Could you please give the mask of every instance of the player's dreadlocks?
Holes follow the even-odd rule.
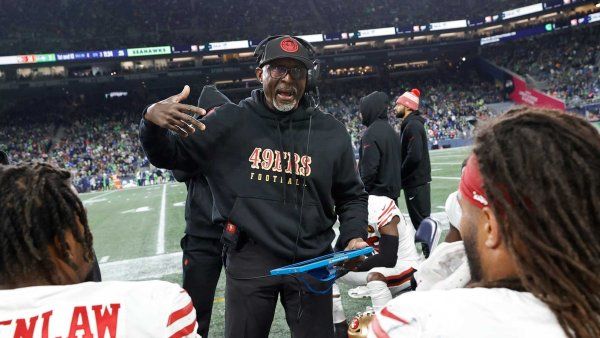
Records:
[[[46,279],[51,285],[59,282],[55,273],[54,265],[49,257],[48,246],[53,246],[57,243],[56,251],[59,257],[73,268],[78,268],[70,257],[69,248],[64,235],[70,231],[74,238],[82,245],[87,261],[93,260],[92,237],[88,227],[86,213],[82,203],[71,186],[69,172],[57,169],[47,164],[38,163],[33,165],[11,166],[0,166],[0,284],[12,286],[21,281],[33,278]],[[78,221],[84,227],[81,231]]]
[[[555,111],[520,108],[509,112],[480,131],[477,137],[474,151],[477,156],[484,182],[484,188],[494,210],[501,223],[501,232],[511,253],[517,260],[520,281],[524,288],[548,305],[569,337],[600,337],[600,233],[597,229],[600,225],[600,135],[594,127],[579,117]]]

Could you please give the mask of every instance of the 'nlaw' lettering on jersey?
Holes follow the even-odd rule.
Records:
[[[0,337],[85,338],[130,337],[198,337],[195,311],[189,295],[176,284],[158,281],[146,282],[116,282],[88,283],[60,286],[40,286],[0,291],[0,297],[3,301],[0,305]]]

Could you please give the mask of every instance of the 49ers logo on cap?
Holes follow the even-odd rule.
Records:
[[[298,42],[290,37],[286,37],[288,38],[284,38],[280,43],[280,46],[283,51],[290,53],[294,53],[298,51],[299,47]]]

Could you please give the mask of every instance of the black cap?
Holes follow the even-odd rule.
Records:
[[[198,107],[202,108],[209,112],[210,109],[232,102],[213,85],[205,85],[203,89],[198,100]]]
[[[297,60],[304,64],[307,69],[311,69],[313,66],[313,60],[311,57],[312,52],[294,37],[286,35],[275,38],[267,42],[264,48],[264,51],[259,61],[259,67],[261,67],[276,59],[289,58]]]

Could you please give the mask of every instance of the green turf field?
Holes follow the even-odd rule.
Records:
[[[87,208],[97,256],[101,263],[101,268],[104,280],[130,280],[161,279],[181,284],[180,264],[181,258],[179,242],[184,230],[184,203],[186,196],[185,184],[166,184],[119,191],[111,191],[82,194],[81,198]],[[447,195],[456,190],[459,181],[460,165],[469,152],[469,148],[456,148],[445,150],[430,151],[432,170],[432,212],[434,217],[447,224],[443,208]],[[210,332],[211,337],[223,337],[224,302],[224,282],[223,273],[217,289]],[[348,318],[370,305],[370,300],[354,300],[344,295],[348,288],[341,285],[344,307]],[[278,306],[270,337],[281,337],[289,335],[281,306]],[[401,211],[406,212],[404,198],[400,197]]]

